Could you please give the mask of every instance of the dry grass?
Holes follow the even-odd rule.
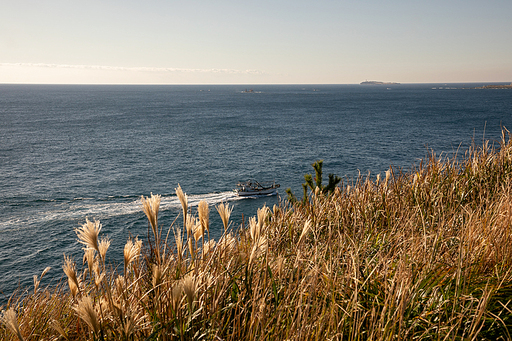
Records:
[[[129,240],[124,250],[124,273],[110,272],[104,262],[109,241],[98,237],[101,224],[88,222],[76,232],[84,246],[86,266],[78,272],[73,261],[66,257],[64,262],[69,288],[35,290],[34,294],[23,299],[12,298],[2,314],[1,339],[47,340],[185,340],[196,339],[219,340],[493,340],[509,340],[512,321],[512,144],[504,132],[500,146],[494,150],[488,143],[479,148],[471,148],[461,160],[442,160],[432,155],[412,172],[403,173],[390,169],[384,179],[361,178],[353,183],[340,185],[329,197],[318,191],[310,196],[308,202],[261,208],[245,229],[234,235],[227,232],[218,241],[209,239],[209,207],[201,203],[197,219],[188,207],[186,194],[178,186],[177,193],[183,208],[183,226],[171,226],[173,241],[162,239],[158,219],[159,195],[141,199],[153,235],[151,243],[143,247],[138,240]],[[217,207],[226,232],[232,208],[222,203]]]

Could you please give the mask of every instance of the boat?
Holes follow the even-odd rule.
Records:
[[[237,187],[235,190],[238,196],[249,196],[270,195],[277,195],[277,189],[281,186],[273,181],[259,182],[253,179],[250,179],[244,182],[238,182]]]

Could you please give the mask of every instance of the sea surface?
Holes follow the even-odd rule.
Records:
[[[101,234],[110,238],[112,244],[107,254],[113,265],[121,264],[124,244],[131,235],[147,241],[148,222],[140,208],[140,195],[161,194],[160,224],[165,234],[171,225],[181,226],[179,202],[174,194],[178,183],[188,195],[193,213],[199,200],[206,200],[210,206],[212,237],[218,238],[223,228],[214,206],[224,201],[234,206],[231,227],[236,230],[263,205],[271,206],[286,198],[285,189],[289,187],[300,196],[304,174],[313,172],[311,164],[320,159],[324,160],[324,174],[335,173],[348,182],[360,174],[374,176],[387,170],[391,166],[406,170],[417,164],[432,150],[443,156],[463,155],[471,143],[481,144],[483,139],[499,141],[502,127],[512,128],[512,90],[472,89],[480,84],[404,84],[384,86],[341,85],[205,85],[183,86],[87,85],[0,85],[0,304],[17,289],[32,291],[33,277],[48,266],[52,267],[41,285],[56,285],[62,278],[63,254],[73,256],[78,265],[82,263],[82,246],[77,242],[74,230],[88,219],[100,221],[103,227]],[[274,180],[281,185],[279,196],[239,199],[233,192],[237,181],[249,179]]]

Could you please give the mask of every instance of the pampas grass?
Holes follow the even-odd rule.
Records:
[[[184,224],[186,224],[187,215],[188,209],[188,197],[183,191],[180,185],[178,185],[178,186],[175,190],[175,192],[182,206],[182,208]]]
[[[78,302],[73,308],[77,313],[80,318],[88,325],[93,333],[97,336],[99,335],[101,330],[100,323],[98,318],[98,314],[95,309],[92,299],[88,296],[86,296],[81,299]]]
[[[138,240],[138,238],[137,238],[133,242],[130,238],[125,245],[123,253],[124,257],[124,273],[126,276],[128,268],[132,262],[134,262],[140,255],[142,247],[142,241]]]
[[[0,322],[4,324],[9,331],[13,334],[17,336],[17,337],[20,341],[24,341],[25,340],[21,334],[18,322],[16,312],[11,308],[1,314],[0,317]]]
[[[233,209],[232,205],[230,208],[229,204],[220,203],[220,204],[216,206],[216,208],[220,216],[223,223],[224,228],[224,232],[226,232],[228,228],[230,216]]]
[[[90,222],[86,217],[86,223],[82,225],[82,227],[75,230],[78,238],[79,242],[83,244],[88,248],[95,250],[100,254],[98,237],[102,227],[99,221]]]
[[[78,280],[75,267],[75,264],[71,258],[64,255],[64,261],[63,270],[67,277],[68,281],[68,285],[71,293],[75,298],[77,294],[80,286]]]
[[[42,272],[40,277],[38,279],[37,275],[35,275],[33,276],[34,284],[34,295],[37,294],[37,291],[39,287],[40,283],[40,282],[44,276],[51,268],[52,267],[46,267]]]
[[[3,309],[0,339],[137,340],[398,340],[509,340],[512,325],[512,146],[508,133],[504,131],[502,140],[496,148],[486,142],[480,147],[472,146],[462,158],[442,159],[433,154],[408,173],[390,168],[384,175],[361,177],[342,184],[331,193],[312,192],[305,202],[283,202],[270,209],[264,206],[248,222],[247,229],[228,232],[232,207],[224,203],[216,205],[225,233],[217,240],[204,237],[209,228],[208,205],[200,204],[195,213],[180,185],[175,192],[182,205],[183,224],[173,223],[167,234],[174,232],[173,244],[162,239],[158,223],[159,195],[140,199],[153,235],[144,243],[129,238],[124,248],[124,271],[122,275],[107,267],[104,260],[109,251],[108,240],[99,236],[101,224],[87,220],[76,233],[84,246],[84,265],[82,270],[66,255],[63,268],[68,284],[65,288],[40,288],[36,280],[34,294],[11,298]]]

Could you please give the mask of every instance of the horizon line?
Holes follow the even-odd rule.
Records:
[[[19,82],[0,82],[0,85],[178,85],[182,86],[189,85],[242,85],[246,86],[290,85],[362,85],[359,83],[61,83]],[[426,84],[477,84],[490,83],[494,84],[505,83],[512,83],[509,81],[438,81],[436,82],[398,82],[395,84],[382,84],[385,85],[392,85],[396,86],[403,85]]]

